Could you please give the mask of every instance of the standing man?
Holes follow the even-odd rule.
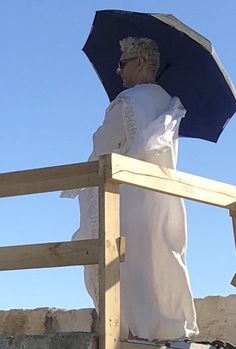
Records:
[[[186,222],[184,205],[182,199],[125,185],[120,185],[121,199],[121,231],[127,238],[126,261],[121,264],[121,332],[123,338],[127,338],[129,331],[135,336],[151,340],[156,339],[173,339],[190,337],[198,333],[196,322],[196,317],[185,259],[186,251]],[[160,86],[156,84],[156,76],[160,63],[160,56],[157,44],[149,38],[140,38],[128,37],[120,41],[121,56],[117,72],[120,76],[126,89],[120,93],[108,107],[103,124],[95,133],[93,137],[93,151],[89,160],[97,160],[99,156],[106,153],[115,152],[163,166],[175,169],[177,158],[177,143],[179,125],[186,112],[178,97],[172,97]],[[80,203],[81,221],[80,229],[74,234],[73,239],[81,239],[98,238],[98,211],[97,188],[91,188],[78,191],[65,192],[64,196],[74,196],[78,194]],[[85,266],[85,283],[88,291],[91,296],[98,312],[98,271],[97,266]]]

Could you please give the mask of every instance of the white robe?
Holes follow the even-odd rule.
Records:
[[[129,328],[134,335],[151,340],[156,338],[165,339],[173,339],[187,337],[198,333],[196,322],[196,317],[185,260],[186,246],[186,222],[183,201],[178,198],[125,185],[120,185],[121,199],[121,232],[127,238],[126,255],[126,262],[121,263],[121,329],[122,337],[127,339]],[[177,152],[177,141],[179,124],[186,111],[178,98],[172,97],[159,86],[152,84],[142,84],[126,90],[120,93],[107,109],[103,125],[96,131],[93,137],[93,151],[89,160],[97,160],[99,155],[111,152],[115,152],[171,168],[176,168]],[[79,193],[80,210],[81,216],[79,230],[74,234],[73,239],[83,239],[96,238],[98,234],[98,205],[97,188],[90,188],[77,191],[66,191],[61,195],[74,197]],[[98,311],[98,266],[85,266],[85,283]]]

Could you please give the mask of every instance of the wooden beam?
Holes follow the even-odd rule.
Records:
[[[235,273],[231,281],[231,285],[235,287],[236,287],[236,273]]]
[[[87,240],[63,242],[58,242],[17,246],[1,247],[0,250],[0,271],[7,270],[29,269],[36,268],[40,268],[57,267],[77,265],[83,265],[98,264],[98,238],[93,240]]]
[[[120,229],[119,224],[120,220],[119,207],[119,185],[110,181],[105,181],[104,184],[99,186],[99,349],[120,349],[120,275],[120,243],[118,243],[120,236]]]
[[[56,191],[86,187],[97,186],[102,182],[98,175],[98,160],[93,162],[89,162],[69,165],[51,167],[7,173],[0,174],[0,197],[5,197],[38,193]]]
[[[116,154],[107,154],[101,160],[101,164],[102,166],[99,173],[108,179],[112,179],[119,183],[124,183],[132,185],[162,193],[184,198],[225,208],[236,202],[236,188],[235,186],[216,181],[167,168],[161,167],[150,163]],[[104,174],[104,161],[106,164],[106,170]]]
[[[233,229],[234,237],[235,247],[236,249],[236,210],[230,210],[230,216],[232,217]],[[232,284],[235,288],[236,286],[236,273],[235,273],[231,281],[231,286]]]

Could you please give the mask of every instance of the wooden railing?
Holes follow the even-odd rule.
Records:
[[[120,235],[119,184],[123,183],[163,193],[209,204],[228,209],[233,221],[234,236],[236,241],[236,187],[223,183],[177,171],[116,154],[108,154],[100,157],[98,161],[16,172],[0,174],[0,197],[5,197],[96,186],[99,186],[99,235],[98,239],[64,242],[48,243],[20,246],[0,247],[0,270],[9,270],[95,264],[99,264],[99,349],[140,349],[151,348],[148,344],[138,344],[120,340],[120,262],[124,261],[125,251],[125,240]],[[231,283],[236,287],[236,273]]]

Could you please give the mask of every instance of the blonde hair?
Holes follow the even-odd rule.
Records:
[[[149,38],[128,37],[123,39],[119,42],[120,44],[121,51],[127,55],[127,58],[138,57],[142,57],[145,59],[146,65],[147,68],[152,71],[156,74],[159,68],[160,64],[160,55],[159,48],[155,41]]]

